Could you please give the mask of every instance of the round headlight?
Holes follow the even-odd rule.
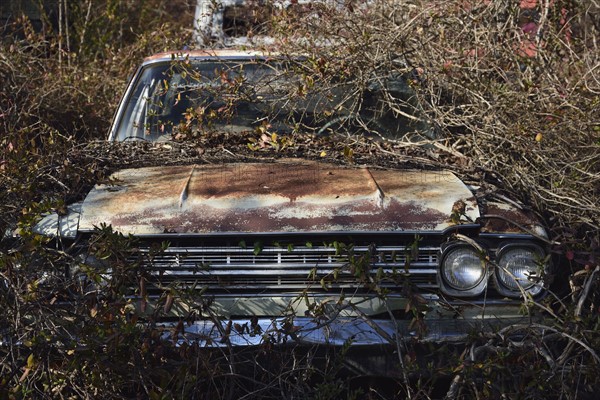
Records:
[[[520,288],[526,290],[534,286],[537,280],[540,276],[539,271],[540,268],[539,263],[541,256],[534,248],[524,247],[515,247],[502,252],[497,262],[499,267],[497,271],[498,281],[506,288],[513,291],[520,291]]]
[[[445,256],[442,265],[442,275],[446,283],[453,288],[459,290],[468,290],[474,288],[483,280],[486,275],[485,263],[481,258],[478,252],[473,248],[465,246],[461,246],[451,249]]]

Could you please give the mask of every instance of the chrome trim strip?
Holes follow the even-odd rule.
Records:
[[[513,233],[480,233],[479,236],[481,238],[489,238],[501,240],[503,239],[520,240],[535,240],[540,241],[536,237],[529,234]]]
[[[429,231],[415,230],[383,231],[308,231],[296,232],[282,231],[254,233],[250,232],[240,232],[236,231],[228,232],[190,233],[143,234],[135,235],[136,238],[143,239],[186,239],[224,237],[234,237],[238,238],[243,237],[310,237],[311,235],[334,236],[340,237],[361,236],[411,236],[418,235],[422,237],[427,236],[444,236],[457,231],[468,230],[476,230],[480,228],[480,224],[462,224],[449,227],[442,230],[427,230]],[[93,230],[81,230],[82,233],[93,233]]]

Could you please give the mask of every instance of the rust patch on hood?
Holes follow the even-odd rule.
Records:
[[[547,239],[547,233],[542,224],[529,212],[520,209],[513,205],[507,203],[494,201],[488,201],[485,206],[485,214],[482,215],[482,224],[481,231],[485,233],[512,233],[533,234]]]
[[[168,232],[187,233],[235,232],[279,232],[386,231],[441,231],[453,225],[450,219],[453,204],[460,199],[468,204],[466,212],[474,221],[480,215],[472,194],[462,182],[448,171],[386,170],[346,167],[304,160],[283,160],[275,163],[236,163],[232,164],[156,167],[122,170],[112,176],[119,182],[115,185],[97,185],[90,193],[83,204],[79,230],[91,230],[102,223],[112,224],[115,229],[124,233],[147,234]]]

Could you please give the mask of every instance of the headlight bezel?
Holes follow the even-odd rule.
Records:
[[[548,267],[548,263],[546,259],[546,252],[539,245],[531,243],[505,243],[497,248],[495,258],[495,270],[493,275],[493,279],[495,288],[501,295],[512,298],[516,298],[523,297],[524,292],[535,297],[542,292],[544,287],[543,276]],[[507,267],[503,265],[503,259],[512,252],[519,250],[528,250],[534,253],[533,263],[535,264],[535,270],[539,273],[536,281],[531,280],[529,285],[524,285],[519,288],[511,284],[505,282],[502,275],[507,273]]]
[[[441,291],[445,294],[457,297],[474,297],[483,293],[487,286],[492,271],[488,263],[483,254],[480,254],[479,250],[471,245],[463,242],[453,242],[442,248],[438,272],[438,281]],[[448,258],[456,252],[461,251],[461,249],[471,252],[477,259],[481,266],[481,277],[474,283],[461,288],[449,281],[445,272],[448,268],[446,264]]]

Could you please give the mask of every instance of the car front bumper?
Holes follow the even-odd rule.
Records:
[[[396,344],[405,341],[436,342],[454,342],[464,340],[471,333],[492,333],[511,325],[531,323],[536,317],[520,314],[517,305],[487,307],[484,314],[478,307],[479,312],[462,310],[462,315],[437,310],[412,319],[393,319],[373,318],[366,316],[338,316],[331,318],[294,317],[209,319],[186,322],[164,322],[157,325],[158,329],[162,331],[163,338],[172,340],[178,345],[194,343],[202,347],[255,346],[270,344],[274,345],[287,344],[341,346],[350,344],[354,346],[372,346]]]

